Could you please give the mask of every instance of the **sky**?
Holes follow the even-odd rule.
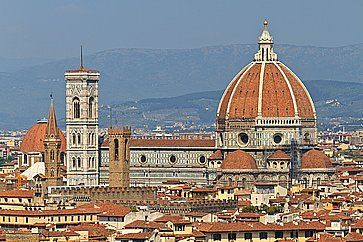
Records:
[[[86,54],[114,48],[193,48],[201,46],[254,43],[262,28],[262,23],[265,18],[269,20],[271,33],[276,36],[275,43],[301,45],[325,46],[329,47],[363,43],[363,0],[337,0],[320,1],[312,0],[297,1],[287,0],[246,1],[226,0],[222,1],[212,0],[129,0],[100,1],[86,0],[71,1],[65,0],[41,0],[33,1],[1,0],[0,5],[0,58],[48,58],[57,59],[78,56],[79,45],[83,43]]]

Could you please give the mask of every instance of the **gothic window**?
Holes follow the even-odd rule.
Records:
[[[90,96],[89,101],[88,114],[89,118],[93,118],[94,116],[94,99],[95,98],[91,97]]]
[[[76,134],[73,133],[72,136],[72,144],[75,145],[76,145]]]
[[[53,161],[55,160],[54,155],[54,150],[51,150],[50,153],[50,160]]]
[[[77,160],[78,164],[77,163],[79,169],[80,167],[81,169],[81,158],[79,156]]]
[[[72,167],[75,168],[76,168],[76,159],[74,156],[72,159]]]
[[[243,178],[242,181],[242,188],[246,188],[246,182],[247,184],[246,178]]]
[[[80,102],[79,98],[75,97],[74,99],[73,97],[73,118],[80,118]]]
[[[127,151],[128,139],[125,139],[124,146],[124,152],[123,156],[124,154],[123,160],[126,161],[127,159],[126,155]]]
[[[88,168],[91,168],[91,157],[89,157],[88,162]]]
[[[28,158],[26,154],[24,154],[23,166],[24,165],[28,165]]]
[[[50,173],[50,177],[54,177],[55,176],[55,172],[54,168],[52,168]]]
[[[114,139],[114,160],[118,160],[119,156],[119,143],[118,139]]]
[[[96,166],[95,157],[92,157],[92,168],[94,168],[95,170]]]
[[[64,163],[64,154],[62,151],[60,154],[60,160],[63,165]]]
[[[78,134],[78,143],[80,146],[81,142],[81,134]]]

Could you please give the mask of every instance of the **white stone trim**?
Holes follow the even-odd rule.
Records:
[[[287,66],[280,62],[280,64],[286,68],[290,73],[291,74],[296,78],[303,88],[309,99],[311,105],[313,109],[314,117],[316,120],[316,111],[314,103],[310,95],[310,94],[305,86],[298,76],[287,67]]]
[[[275,62],[274,64],[278,69],[284,78],[285,81],[288,86],[292,100],[293,100],[294,111],[295,117],[298,117],[299,116],[296,100],[295,95],[292,88],[290,83],[284,72],[282,70],[280,66]]]
[[[264,75],[266,62],[262,62],[261,65],[260,75],[259,79],[259,83],[258,98],[258,110],[257,117],[260,118],[262,117],[262,97],[263,97],[262,93],[263,89]]]
[[[228,103],[226,111],[226,116],[229,117],[230,109],[231,100],[232,100],[236,90],[239,85],[241,81],[245,75],[255,64],[256,63],[252,62],[247,66],[246,65],[246,69],[240,77],[234,88],[232,92],[229,100]]]
[[[253,64],[253,62],[250,63],[243,68],[242,69],[232,80],[227,87],[224,92],[221,99],[220,100],[217,111],[217,117],[219,117],[221,105],[222,105],[222,101],[223,101],[228,91],[238,76],[242,75],[243,72],[247,69],[249,65]],[[227,113],[227,108],[226,111]]]

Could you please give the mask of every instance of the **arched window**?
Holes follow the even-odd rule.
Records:
[[[247,182],[246,178],[243,178],[242,181],[242,188],[246,188],[246,184]]]
[[[50,173],[50,177],[54,177],[55,173],[55,172],[54,168],[52,168]]]
[[[72,167],[75,168],[76,168],[76,159],[74,156],[72,159]]]
[[[119,143],[118,139],[114,139],[114,160],[118,160],[119,156]]]
[[[91,168],[91,157],[89,157],[88,162],[88,168]]]
[[[23,165],[28,165],[28,157],[25,153],[24,156]]]
[[[60,160],[62,164],[64,164],[64,160],[65,156],[63,152],[61,152],[60,155]]]
[[[53,161],[55,160],[54,154],[54,150],[51,150],[50,153],[50,160]]]
[[[80,118],[80,102],[79,98],[75,97],[74,99],[73,97],[73,118]]]
[[[78,164],[78,168],[81,168],[81,158],[79,156],[77,160],[78,162],[77,166]]]
[[[76,145],[76,134],[73,133],[72,136],[72,144],[75,145]]]
[[[88,115],[89,118],[93,118],[94,116],[94,99],[95,98],[91,97],[89,99]]]
[[[81,141],[81,134],[78,134],[78,143],[80,146],[82,142]]]
[[[233,185],[233,181],[232,178],[228,178],[228,186],[232,186]]]
[[[92,157],[92,168],[94,168],[95,170],[96,166],[95,157]]]
[[[127,156],[126,153],[127,155],[127,151],[128,139],[125,139],[124,146],[124,152],[123,156],[124,154],[123,161],[127,161],[126,157],[127,158],[126,156]]]

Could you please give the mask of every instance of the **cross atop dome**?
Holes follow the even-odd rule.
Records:
[[[259,37],[259,43],[258,41],[259,46],[259,50],[255,55],[254,61],[277,61],[277,54],[273,52],[273,39],[268,30],[268,21],[264,20],[263,24],[264,28],[260,36]]]

